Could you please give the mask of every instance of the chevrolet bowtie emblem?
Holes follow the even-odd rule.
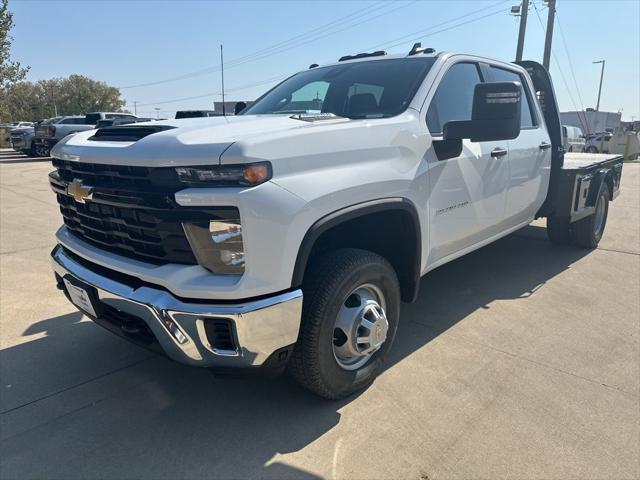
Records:
[[[92,200],[93,187],[83,185],[82,181],[78,179],[74,179],[67,187],[67,193],[74,197],[75,201],[79,203],[85,203],[86,200]]]

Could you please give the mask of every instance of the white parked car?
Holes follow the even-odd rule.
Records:
[[[563,143],[564,148],[566,152],[585,152],[585,136],[581,128],[567,125],[562,125]]]
[[[145,346],[156,346],[178,362],[219,369],[287,368],[308,389],[326,398],[342,398],[368,385],[380,372],[392,346],[400,318],[400,303],[416,300],[421,277],[437,267],[522,228],[538,217],[547,217],[550,240],[594,248],[604,232],[609,202],[618,192],[622,167],[621,157],[563,158],[561,127],[553,90],[547,70],[535,62],[508,63],[472,55],[431,52],[415,46],[409,55],[362,54],[300,72],[274,87],[238,116],[171,120],[84,131],[63,139],[51,150],[55,169],[49,177],[64,219],[51,260],[58,286],[81,311],[111,331]],[[534,92],[544,93],[545,111],[541,110]]]

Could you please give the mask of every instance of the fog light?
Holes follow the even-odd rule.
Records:
[[[182,224],[187,237],[199,264],[216,274],[243,274],[245,265],[242,226],[239,218],[228,219],[212,220],[206,226],[200,223]]]

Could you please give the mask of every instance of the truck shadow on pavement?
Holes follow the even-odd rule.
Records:
[[[0,351],[3,373],[3,478],[271,478],[320,478],[317,474],[287,463],[280,455],[299,451],[328,433],[340,422],[341,412],[355,397],[339,402],[326,402],[301,389],[287,376],[274,378],[216,379],[203,370],[186,367],[133,347],[73,313],[35,323],[24,335],[44,334],[48,336]],[[402,307],[400,329],[386,369],[391,369],[418,349],[429,348],[430,341],[477,310],[487,308],[493,300],[525,298],[589,252],[575,248],[550,245],[541,227],[529,227],[432,272],[423,279],[418,302]],[[20,393],[20,383],[26,382],[30,390]],[[332,468],[324,465],[323,475]],[[5,386],[14,383],[10,392]]]

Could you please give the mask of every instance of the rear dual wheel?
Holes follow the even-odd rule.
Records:
[[[598,193],[596,200],[594,214],[587,217],[572,224],[567,219],[553,216],[547,218],[547,233],[548,237],[553,243],[564,244],[572,243],[583,248],[596,248],[603,235],[608,215],[608,209],[610,196],[608,184],[603,183]]]
[[[341,249],[324,255],[311,265],[306,275],[303,288],[304,296],[302,324],[298,340],[289,367],[291,373],[296,380],[311,391],[327,399],[340,399],[352,394],[370,384],[380,372],[395,337],[398,324],[400,304],[400,290],[395,271],[388,261],[375,253],[356,249]]]

